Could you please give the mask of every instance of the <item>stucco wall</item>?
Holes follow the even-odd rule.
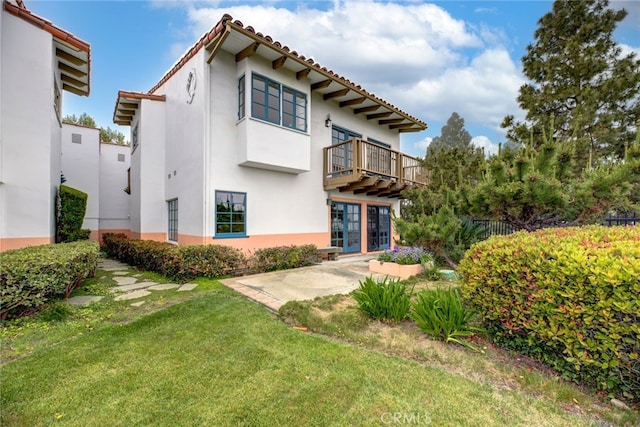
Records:
[[[2,118],[1,138],[2,150],[2,175],[0,213],[0,250],[51,242],[54,237],[54,197],[60,174],[60,126],[53,107],[53,92],[54,78],[51,35],[20,19],[8,14],[2,9],[1,47],[0,72],[1,97],[0,106]]]
[[[100,201],[99,212],[99,229],[101,233],[108,232],[128,232],[130,228],[130,208],[129,204],[131,196],[124,191],[128,184],[128,178],[127,171],[130,166],[131,148],[127,146],[108,143],[101,143],[99,161],[100,170],[99,175]]]
[[[62,159],[61,168],[66,180],[65,185],[69,186],[87,193],[87,207],[83,223],[83,227],[91,230],[94,238],[99,228],[100,190],[99,174],[100,166],[100,156],[99,129],[69,124],[62,124]],[[73,134],[80,136],[75,138],[79,143],[73,141]]]

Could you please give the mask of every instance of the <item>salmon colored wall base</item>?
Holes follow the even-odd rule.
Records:
[[[215,244],[235,247],[247,253],[257,249],[281,246],[313,244],[319,247],[325,247],[330,245],[330,233],[302,233],[299,234],[254,235],[243,238],[218,238],[179,235],[179,244]],[[195,243],[182,243],[191,241]]]
[[[26,237],[22,238],[4,238],[0,239],[0,252],[15,249],[19,249],[30,246],[35,246],[47,244],[54,243],[55,241],[54,237]]]

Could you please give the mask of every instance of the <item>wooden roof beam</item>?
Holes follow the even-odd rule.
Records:
[[[274,70],[277,69],[281,68],[284,64],[287,58],[286,56],[282,56],[272,61],[272,67]]]
[[[62,89],[80,96],[87,96],[87,92],[80,90],[77,88],[73,86],[63,83],[62,88]]]
[[[329,86],[332,82],[332,80],[331,79],[327,79],[322,81],[314,83],[311,85],[311,89],[312,91],[325,88]]]
[[[323,98],[325,101],[333,98],[345,96],[350,90],[349,88],[346,88],[339,90],[325,94],[324,93]]]
[[[375,111],[380,108],[380,105],[373,105],[371,106],[363,107],[355,109],[353,111],[354,114],[358,114]]]
[[[395,118],[391,119],[379,120],[379,124],[382,125],[393,124],[400,123],[405,119],[401,118]]]
[[[355,98],[353,99],[340,102],[339,105],[341,108],[344,107],[354,105],[358,105],[364,102],[367,99],[364,97],[358,97],[360,98]]]
[[[235,62],[239,62],[246,58],[247,58],[255,54],[260,44],[259,42],[254,42],[256,43],[251,44],[235,55]]]
[[[82,66],[88,64],[84,60],[76,57],[59,48],[56,48],[56,57],[60,58],[66,61],[78,66]]]
[[[224,32],[215,39],[210,42],[206,47],[206,49],[211,49],[210,53],[207,59],[207,64],[210,64],[221,48],[224,42],[230,33],[230,29],[227,27]]]
[[[369,120],[381,118],[388,117],[394,113],[391,111],[388,112],[379,113],[371,114],[366,116],[367,120]]]
[[[81,70],[72,67],[64,63],[58,61],[58,68],[63,72],[69,74],[71,74],[77,77],[82,77],[86,75],[86,73]]]
[[[87,83],[81,81],[69,76],[65,74],[61,74],[60,79],[61,77],[61,81],[71,84],[79,88],[82,88],[87,87]]]
[[[311,70],[310,68],[304,68],[296,73],[296,79],[298,80],[302,80],[306,78],[309,74]]]
[[[413,123],[401,123],[397,124],[392,124],[388,127],[391,129],[396,129],[407,128],[413,126]]]

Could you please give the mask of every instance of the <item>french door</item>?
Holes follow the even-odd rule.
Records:
[[[390,248],[391,232],[390,227],[391,223],[390,218],[390,208],[386,206],[373,206],[369,205],[367,208],[367,250],[372,251]]]
[[[343,253],[357,252],[361,252],[361,220],[360,205],[340,202],[332,202],[331,207],[331,245],[343,248]]]

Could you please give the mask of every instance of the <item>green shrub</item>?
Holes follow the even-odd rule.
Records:
[[[289,269],[313,265],[319,263],[321,259],[320,255],[315,245],[303,245],[299,246],[285,246],[260,249],[255,251],[250,261],[251,267],[251,271],[255,273]]]
[[[640,403],[640,227],[612,227],[590,226],[582,228],[545,229],[532,233],[520,232],[507,236],[493,237],[472,247],[467,253],[458,270],[463,279],[463,296],[476,307],[484,319],[496,342],[534,357],[555,368],[566,377],[614,394],[621,395]]]
[[[88,194],[81,191],[64,185],[59,186],[59,207],[57,227],[58,240],[61,242],[71,242],[79,240],[85,240],[89,238],[90,230],[86,229],[82,229],[82,225],[86,211]]]
[[[407,317],[411,304],[412,288],[410,291],[406,284],[397,279],[390,279],[386,277],[382,280],[376,280],[371,275],[363,281],[359,281],[359,288],[352,292],[352,296],[358,304],[359,309],[374,319],[383,320],[392,323],[397,323],[403,320]]]
[[[111,257],[146,270],[159,273],[174,280],[184,282],[199,277],[205,277],[216,278],[224,276],[237,274],[246,270],[247,260],[240,250],[232,247],[218,245],[178,246],[169,243],[144,240],[129,240],[125,234],[104,233],[102,243],[103,250]]]
[[[412,305],[412,311],[410,316],[416,323],[421,331],[440,341],[458,343],[474,350],[478,350],[467,341],[459,339],[463,337],[470,337],[481,330],[469,324],[474,313],[462,304],[458,288],[438,289],[421,291],[417,295],[416,301]]]
[[[78,287],[83,279],[94,275],[97,267],[98,251],[98,246],[95,242],[83,241],[79,242],[37,246],[8,251],[0,254],[0,314],[0,319],[11,317],[18,317],[38,310],[51,298],[66,298],[74,289]]]

